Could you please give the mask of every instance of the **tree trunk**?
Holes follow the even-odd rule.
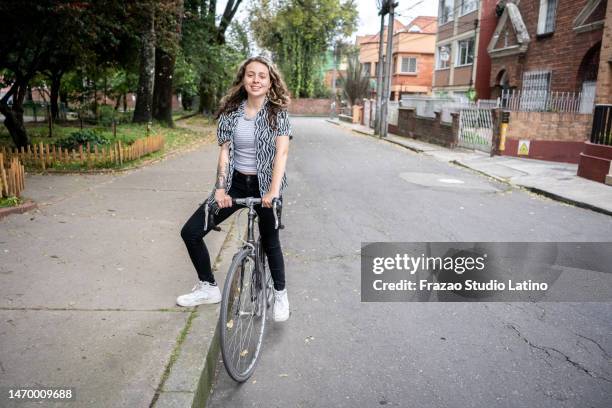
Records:
[[[0,100],[0,113],[5,116],[4,124],[8,131],[16,147],[20,148],[23,147],[25,148],[30,142],[23,120],[23,103],[26,92],[28,80],[21,78],[17,78],[18,82],[14,84],[10,91]],[[8,107],[8,99],[13,95],[13,101],[12,106]]]
[[[174,126],[172,115],[173,87],[173,80],[176,58],[176,50],[166,50],[161,48],[157,48],[155,58],[155,79],[153,95],[153,117],[157,120],[171,127]],[[183,5],[183,0],[177,0],[174,12],[176,21],[175,30],[177,43],[180,43],[180,39],[182,27]]]
[[[215,89],[212,85],[207,83],[203,79],[200,84],[199,91],[199,104],[198,111],[208,115],[213,113],[216,103],[216,95]]]
[[[155,52],[155,80],[153,96],[153,118],[171,127],[174,126],[172,115],[172,104],[173,92],[172,79],[174,71],[175,59],[176,58],[158,47]]]
[[[58,104],[59,96],[59,92],[60,90],[62,73],[60,72],[53,75],[51,79],[50,105],[51,109],[51,117],[53,122],[57,121],[59,117],[59,102]]]
[[[60,103],[64,104],[65,108],[67,109],[69,108],[68,101],[68,96],[66,91],[60,91],[60,93],[59,97]]]
[[[138,123],[146,123],[152,120],[152,107],[155,65],[155,40],[154,17],[154,10],[152,6],[149,15],[148,30],[141,34],[140,66],[139,81],[136,97],[136,103],[133,118],[133,122]]]

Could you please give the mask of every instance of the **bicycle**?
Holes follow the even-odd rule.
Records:
[[[260,237],[255,238],[256,232],[254,225],[257,214],[254,207],[261,204],[261,198],[248,197],[241,199],[232,198],[232,205],[242,205],[248,209],[248,219],[247,238],[243,246],[234,256],[225,280],[222,296],[219,324],[220,334],[220,343],[224,366],[231,378],[238,382],[245,382],[253,373],[260,353],[266,326],[267,309],[271,306],[273,298],[273,281],[266,264],[266,257]],[[275,229],[284,228],[280,221],[282,205],[281,199],[273,199],[273,209],[275,221]],[[216,226],[208,205],[205,211],[205,230],[210,224],[213,230],[221,230]]]

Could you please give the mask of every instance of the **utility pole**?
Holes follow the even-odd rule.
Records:
[[[333,55],[333,64],[332,87],[332,102],[330,106],[330,118],[335,120],[336,116],[336,92],[337,94],[336,87],[337,65],[337,56],[336,58],[337,50],[337,42],[334,42]]]
[[[393,0],[388,0],[388,5],[389,15],[387,33],[387,48],[385,66],[385,71],[384,75],[385,79],[384,88],[381,97],[382,101],[381,104],[381,108],[380,125],[381,123],[380,134],[381,138],[387,137],[388,129],[388,119],[387,115],[390,92],[392,57],[394,18],[394,10],[398,3]]]
[[[376,72],[377,78],[375,119],[375,128],[374,133],[378,135],[380,132],[381,104],[381,97],[383,90],[383,48],[384,44],[383,40],[384,30],[384,18],[388,11],[388,6],[389,0],[379,0],[379,4],[381,20],[379,36],[379,54]]]

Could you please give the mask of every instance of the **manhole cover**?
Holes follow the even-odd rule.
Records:
[[[482,192],[497,192],[501,190],[495,187],[484,180],[482,181],[476,179],[463,180],[456,178],[451,178],[445,174],[410,172],[400,173],[399,176],[406,181],[412,184],[433,188],[449,190],[454,190]]]

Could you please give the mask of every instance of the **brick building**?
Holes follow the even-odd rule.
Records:
[[[502,88],[513,88],[528,91],[538,89],[563,92],[580,92],[584,90],[594,89],[596,83],[607,0],[558,0],[524,1],[509,0],[500,3],[500,10],[504,7],[488,48],[492,63],[490,82],[493,95],[498,96]]]
[[[471,90],[475,91],[477,99],[490,99],[490,89],[488,81],[490,74],[490,59],[486,49],[496,24],[496,0],[439,0],[438,29],[436,38],[435,71],[433,79],[433,94],[460,97],[466,98]]]
[[[596,103],[601,106],[596,107],[591,134],[591,140],[585,141],[583,150],[580,156],[578,175],[582,177],[612,185],[612,138],[609,132],[609,124],[612,118],[608,115],[612,101],[612,7],[607,7],[601,48],[596,91]],[[607,140],[603,140],[606,134]]]
[[[437,29],[436,17],[420,16],[411,21],[409,25],[404,25],[398,20],[394,20],[394,36],[393,40],[391,84],[391,100],[399,100],[404,95],[430,94],[434,64],[435,36]],[[359,48],[359,61],[371,78],[375,80],[377,75],[379,46],[379,33],[374,35],[358,36],[356,42]],[[387,26],[383,35],[384,53],[386,53]]]
[[[493,98],[501,95],[505,89],[520,91],[517,105],[512,109],[505,154],[512,155],[524,155],[531,158],[578,163],[591,130],[592,112],[599,69],[603,30],[606,14],[607,0],[538,0],[528,1],[506,0],[499,3],[497,26],[487,48],[491,57],[491,74],[489,79]],[[522,154],[519,147],[530,145]],[[574,101],[568,105],[563,99]]]

